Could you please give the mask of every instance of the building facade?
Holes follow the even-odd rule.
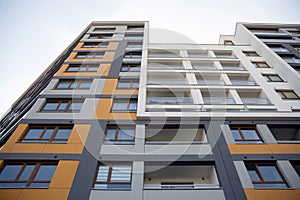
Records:
[[[192,200],[196,199],[221,200],[300,199],[300,84],[299,63],[300,25],[280,24],[257,24],[237,23],[235,35],[221,35],[219,44],[211,45],[176,43],[149,43],[149,22],[132,21],[130,22],[92,22],[56,60],[45,71],[13,105],[1,120],[0,181],[0,194],[2,200],[41,199],[108,199],[113,200],[122,198],[135,200],[180,199]]]

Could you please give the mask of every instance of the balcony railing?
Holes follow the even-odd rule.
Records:
[[[232,85],[236,85],[247,86],[252,86],[257,84],[253,81],[241,80],[231,80]]]
[[[170,105],[187,104],[193,104],[193,99],[190,97],[148,97],[147,100],[147,104],[157,104]]]
[[[174,79],[172,80],[148,80],[147,84],[152,85],[185,85],[189,83],[185,80],[178,80]]]
[[[265,105],[270,104],[269,100],[265,98],[241,98],[242,102],[245,104],[252,105],[250,104],[254,105],[257,104],[261,104]]]
[[[184,67],[182,66],[169,65],[167,66],[168,65],[164,66],[159,66],[149,65],[148,68],[150,70],[184,70]]]
[[[246,69],[242,67],[230,66],[223,66],[223,69],[226,70],[239,71],[243,71]]]
[[[174,52],[174,54],[170,53],[150,53],[149,52],[148,57],[153,58],[160,58],[164,57],[169,58],[169,57],[173,58],[177,58],[181,56],[179,54],[175,54]]]
[[[216,58],[227,59],[236,59],[237,57],[233,55],[216,55]]]
[[[197,80],[198,84],[201,85],[224,85],[225,84],[224,81],[220,80]]]
[[[193,69],[198,70],[216,70],[219,68],[212,66],[193,66]]]
[[[228,104],[235,104],[235,102],[233,98],[217,97],[203,97],[204,103],[205,104],[218,104],[216,105],[221,104],[223,105]]]
[[[162,185],[158,184],[144,184],[144,189],[161,190],[176,189],[180,190],[181,189],[187,190],[186,189],[190,190],[197,189],[201,189],[216,188],[220,188],[220,185],[218,184],[166,184]]]

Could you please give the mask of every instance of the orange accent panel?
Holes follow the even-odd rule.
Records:
[[[110,112],[111,110],[113,99],[107,98],[102,98],[104,99],[100,99],[98,104],[94,118],[97,119],[106,119],[125,120],[136,120],[136,113],[134,112],[130,113],[124,112],[113,112],[115,113]]]
[[[278,144],[282,150],[284,152],[282,153],[289,154],[300,154],[300,145],[298,144]]]
[[[106,79],[102,92],[102,94],[113,94],[118,82],[118,79]]]
[[[229,149],[231,154],[271,154],[272,152],[268,145],[266,144],[228,144]]]
[[[16,143],[13,147],[11,151],[9,152],[12,153],[42,153],[44,148],[45,148],[46,144],[38,143],[40,144],[34,143]]]
[[[1,200],[17,200],[22,190],[23,189],[0,189],[0,196]]]
[[[40,199],[47,200],[66,200],[68,196],[69,192],[69,189],[22,189],[21,193],[17,199],[18,200],[42,200]]]
[[[46,144],[44,149],[43,149],[42,153],[59,153],[64,154],[62,153],[71,154],[81,154],[84,146],[83,144]]]
[[[75,48],[73,49],[76,50],[85,50],[89,51],[100,50],[105,50],[103,51],[110,50],[116,50],[118,46],[119,43],[117,42],[109,42],[108,47],[96,48],[84,48],[83,46],[84,42],[79,42]]]
[[[85,144],[87,137],[88,136],[91,125],[87,124],[75,124],[73,128],[72,133],[69,138],[68,143],[69,144]]]
[[[49,184],[49,189],[53,189],[57,188],[61,189],[66,188],[71,188],[73,180],[75,176],[79,161],[74,161],[63,160],[59,161],[58,165],[51,181],[50,186]]]
[[[115,94],[122,94],[133,95],[137,95],[138,93],[138,89],[122,89],[120,90],[116,89],[114,93]]]
[[[6,143],[4,144],[2,150],[1,148],[1,153],[6,153],[10,152],[13,148],[15,144],[24,133],[29,129],[29,125],[27,124],[20,124],[12,134]]]
[[[110,70],[111,64],[100,64],[100,65],[97,72],[66,72],[67,68],[68,68],[68,64],[63,64],[62,66],[55,75],[56,76],[107,76]]]
[[[290,200],[299,200],[299,196],[298,196],[296,191],[291,189],[282,190],[282,189],[267,190],[265,189],[244,189],[248,200],[264,200],[268,199],[277,200],[285,200],[283,199]]]
[[[90,58],[86,59],[76,58],[77,52],[72,52],[69,56],[65,61],[68,62],[76,62],[95,61],[108,62],[112,62],[115,54],[115,52],[105,52],[104,57],[102,58]]]

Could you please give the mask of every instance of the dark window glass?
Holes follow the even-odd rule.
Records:
[[[234,138],[237,143],[262,143],[262,141],[255,127],[239,126],[241,127],[234,126],[230,126],[231,132]]]

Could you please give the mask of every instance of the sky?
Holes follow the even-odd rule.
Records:
[[[0,58],[1,62],[0,85],[1,96],[0,101],[0,118],[17,99],[72,41],[93,21],[124,21],[128,20],[141,21],[150,21],[150,28],[169,30],[179,33],[200,44],[218,44],[219,35],[230,35],[234,34],[236,22],[275,23],[300,23],[300,0],[183,0],[122,0],[16,0],[0,0],[0,39],[1,51]]]

